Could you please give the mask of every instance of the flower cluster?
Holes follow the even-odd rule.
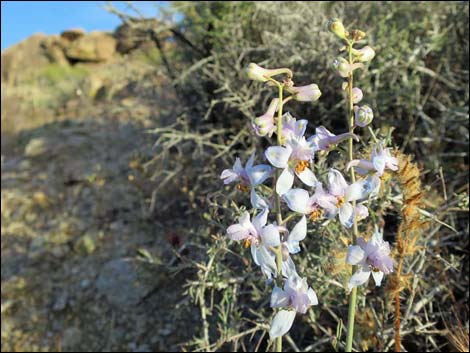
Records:
[[[345,162],[346,170],[352,169],[360,175],[357,181],[354,172],[350,183],[338,169],[318,170],[315,164],[316,154],[325,154],[344,141],[358,141],[359,137],[354,132],[355,128],[368,126],[373,120],[373,110],[367,105],[357,105],[363,98],[362,89],[349,86],[350,101],[355,105],[351,111],[354,123],[348,131],[335,134],[323,126],[316,127],[314,135],[306,136],[308,121],[304,119],[297,119],[288,112],[282,112],[287,101],[315,102],[322,94],[316,83],[294,87],[292,71],[286,68],[266,69],[252,62],[245,71],[250,79],[267,83],[279,89],[279,96],[272,99],[265,113],[253,119],[251,125],[255,134],[267,138],[272,144],[272,137],[276,135],[276,142],[264,151],[265,164],[255,165],[255,154],[251,155],[244,168],[238,157],[232,169],[225,169],[221,174],[224,184],[236,183],[240,191],[249,192],[252,210],[243,212],[237,222],[228,227],[227,234],[230,239],[242,243],[245,248],[250,248],[254,263],[258,265],[270,284],[274,284],[271,299],[271,307],[277,310],[271,325],[270,338],[280,337],[290,330],[297,313],[305,314],[309,307],[319,303],[315,292],[298,273],[292,257],[302,251],[300,244],[306,237],[308,224],[326,220],[333,222],[337,217],[346,230],[369,216],[369,199],[378,193],[385,169],[397,170],[397,161],[382,141],[377,142],[369,159],[350,159]],[[350,278],[349,289],[365,283],[371,274],[379,286],[384,275],[393,271],[389,245],[377,230],[368,242],[362,238],[358,238],[356,244],[349,247],[346,262],[352,265],[357,265],[360,269]],[[341,57],[334,60],[333,66],[341,78],[351,78],[354,70],[361,68],[376,55],[374,50],[367,46],[361,49],[350,49],[350,60]],[[338,20],[331,22],[332,31],[343,39],[350,36]],[[354,34],[357,38],[366,35],[359,31]],[[284,75],[283,80],[275,80],[278,75]],[[288,98],[283,97],[285,92],[290,93]],[[283,219],[282,212],[288,212]]]

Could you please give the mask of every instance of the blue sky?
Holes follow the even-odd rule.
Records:
[[[65,29],[74,28],[82,28],[87,31],[96,30],[101,30],[110,31],[116,28],[120,23],[119,18],[109,13],[101,7],[107,3],[104,1],[1,1],[1,51],[19,42],[35,33],[41,32],[47,34],[58,34]],[[165,4],[165,2],[147,1],[133,1],[132,3],[146,16],[153,16],[157,14],[159,5]],[[120,10],[130,12],[124,1],[112,1],[113,5]]]

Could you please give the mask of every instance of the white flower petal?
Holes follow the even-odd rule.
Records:
[[[392,157],[390,154],[390,152],[387,148],[387,150],[386,167],[393,171],[399,170],[398,169],[398,160],[396,157]]]
[[[221,173],[220,178],[221,180],[222,178],[225,185],[226,185],[231,183],[239,178],[239,175],[236,173],[231,169],[226,169]]]
[[[372,157],[372,162],[374,166],[374,167],[377,171],[378,175],[382,176],[381,175],[385,172],[384,171],[386,164],[386,160],[384,155],[382,154],[380,155],[378,155],[373,158]]]
[[[269,208],[269,205],[267,201],[256,193],[255,189],[252,189],[250,195],[250,199],[252,207],[256,209],[262,209]]]
[[[376,286],[380,286],[383,278],[384,277],[384,273],[381,271],[372,271],[372,275],[374,280],[376,284]]]
[[[258,233],[260,233],[261,229],[266,225],[269,211],[267,208],[265,208],[255,217],[253,221],[253,225]]]
[[[367,207],[361,204],[357,204],[359,205],[356,205],[355,216],[356,214],[356,219],[359,221],[368,217],[369,215],[369,211]]]
[[[293,211],[305,214],[309,213],[308,211],[309,194],[307,190],[301,189],[290,189],[287,193],[283,195],[283,198],[286,202],[289,208]]]
[[[305,133],[308,122],[306,119],[300,119],[302,120],[298,120],[295,125],[296,131],[296,136],[299,137],[303,136]]]
[[[318,180],[317,179],[313,172],[308,168],[304,169],[301,173],[296,173],[300,180],[305,184],[312,187],[315,186]]]
[[[296,254],[300,252],[301,251],[300,244],[298,241],[290,240],[288,240],[285,244],[290,254]]]
[[[277,338],[282,336],[288,332],[292,326],[294,320],[296,315],[296,312],[292,310],[282,310],[277,313],[273,319],[269,333],[271,339]]]
[[[318,305],[318,300],[317,296],[315,292],[312,288],[309,288],[307,294],[310,301],[310,305]]]
[[[351,228],[354,222],[354,210],[351,204],[347,202],[341,206],[341,207],[339,211],[339,218],[341,223],[347,228]]]
[[[233,166],[233,169],[235,173],[241,174],[244,170],[244,168],[242,166],[240,158],[237,157],[235,162]]]
[[[355,265],[359,263],[363,260],[365,256],[365,252],[364,251],[360,246],[356,245],[349,245],[348,250],[346,258],[346,262],[351,265]]]
[[[280,235],[277,226],[270,224],[262,229],[261,234],[262,244],[267,247],[272,246],[272,247],[276,247],[280,245],[281,244],[280,239]]]
[[[377,195],[380,189],[381,183],[380,177],[376,174],[367,177],[364,184],[365,192],[371,196]]]
[[[230,239],[237,241],[247,238],[249,235],[249,230],[239,224],[235,224],[230,226],[227,228],[227,234]]]
[[[245,166],[245,169],[249,169],[252,168],[252,167],[254,163],[255,157],[255,152],[253,152],[250,157]]]
[[[253,242],[251,245],[251,253],[254,261],[256,265],[260,266],[260,262],[259,262],[257,254],[258,252],[258,248]]]
[[[369,244],[374,247],[379,247],[382,243],[383,245],[383,235],[376,229],[373,234],[370,240],[369,239]]]
[[[279,177],[276,184],[276,190],[278,194],[282,196],[283,195],[291,189],[294,182],[294,174],[289,168],[285,168]]]
[[[290,256],[286,259],[288,260],[282,262],[282,275],[285,277],[289,278],[292,276],[297,275],[298,277],[296,270],[295,265],[291,257]]]
[[[288,164],[288,161],[291,154],[292,150],[289,146],[285,147],[277,146],[271,146],[265,151],[265,155],[269,162],[274,166],[278,168],[287,168]]]
[[[330,193],[336,196],[343,196],[348,185],[343,176],[338,170],[334,169],[330,169],[328,176],[329,187]]]
[[[307,231],[307,223],[305,215],[300,219],[300,220],[294,227],[290,233],[288,237],[288,240],[298,241],[297,242],[301,241],[306,237]]]
[[[348,287],[348,288],[350,292],[353,287],[356,287],[365,283],[369,279],[371,272],[369,271],[365,271],[359,270],[352,276],[349,282]]]
[[[280,288],[276,286],[275,286],[272,293],[271,298],[270,304],[271,308],[275,308],[286,307],[289,305],[289,296],[285,291]]]
[[[267,250],[267,248],[263,246],[259,246],[257,249],[257,252],[256,256],[260,266],[268,278],[270,278],[271,274],[275,277],[277,277],[277,272],[275,260],[275,255]]]
[[[346,201],[350,202],[365,198],[367,195],[367,191],[368,189],[366,180],[360,180],[348,186],[345,191],[345,197]]]
[[[268,165],[263,164],[261,165],[257,165],[249,169],[247,167],[247,174],[250,181],[251,186],[256,186],[262,183],[268,178],[269,178],[272,172],[272,168]]]

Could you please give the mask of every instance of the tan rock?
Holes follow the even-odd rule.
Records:
[[[112,35],[104,32],[91,32],[91,33],[83,36],[75,40],[66,48],[65,53],[66,56],[69,60],[74,61],[102,62],[110,60],[113,56],[116,50],[116,41]]]
[[[64,40],[61,36],[54,35],[46,37],[42,42],[41,46],[43,49],[44,55],[48,58],[51,63],[56,63],[60,65],[65,66],[69,64],[69,63],[65,55],[65,49],[68,44],[68,42]]]
[[[66,30],[61,33],[61,38],[70,42],[75,41],[75,40],[84,36],[85,36],[85,32],[84,30],[80,28],[75,28],[77,29],[70,29]]]
[[[41,44],[42,42],[47,36],[41,33],[35,34],[25,40],[2,51],[1,56],[1,78],[2,82],[11,82],[16,80],[22,73],[34,68],[37,69],[42,66],[47,65],[49,61],[42,51]]]

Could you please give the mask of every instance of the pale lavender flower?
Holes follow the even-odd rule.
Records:
[[[389,243],[383,240],[382,234],[377,229],[368,243],[362,237],[357,239],[357,245],[353,245],[349,246],[346,261],[352,265],[358,265],[359,269],[351,278],[348,285],[349,291],[354,287],[364,284],[369,278],[372,273],[376,286],[380,286],[384,275],[393,272],[393,262],[390,253],[391,253]]]
[[[278,287],[274,287],[271,297],[271,308],[285,308],[277,313],[273,319],[270,330],[270,335],[271,339],[282,336],[287,333],[290,329],[297,313],[305,314],[310,306],[314,305],[318,305],[318,299],[314,290],[308,286],[306,278],[302,278],[296,273],[294,273],[288,277],[284,284],[284,290]]]
[[[336,210],[337,198],[324,191],[321,183],[317,181],[314,195],[310,196],[307,190],[301,189],[291,189],[282,197],[292,211],[297,212],[304,215],[308,215],[311,220],[315,221],[322,217],[325,211],[328,213],[332,213]]]
[[[363,97],[363,93],[361,89],[357,87],[355,87],[352,89],[352,93],[353,103],[355,104],[359,103],[362,99]]]
[[[276,129],[276,127],[274,115],[278,108],[279,104],[279,99],[275,97],[271,102],[266,112],[262,116],[258,117],[253,120],[252,125],[255,131],[258,136],[264,136],[268,135],[270,138]]]
[[[279,195],[283,195],[292,187],[294,180],[294,175],[297,175],[302,182],[309,186],[314,186],[317,180],[313,172],[309,167],[314,157],[314,150],[306,140],[304,136],[300,138],[292,138],[287,142],[285,146],[271,146],[266,150],[265,155],[268,160],[274,167],[283,169],[283,170],[276,183],[276,191]]]
[[[367,195],[367,184],[365,180],[360,180],[350,185],[349,186],[340,172],[331,168],[328,174],[329,188],[329,193],[337,198],[336,204],[334,209],[330,210],[330,217],[334,217],[338,213],[340,221],[345,227],[349,228],[353,225],[355,217],[359,221],[366,213],[362,207],[365,206],[356,205],[356,209],[353,208],[352,202],[365,198]]]
[[[296,87],[295,86],[287,87],[286,89],[287,91],[292,94],[293,99],[298,101],[305,102],[313,102],[319,99],[321,95],[321,92],[317,84],[310,84],[308,85]]]
[[[321,126],[316,128],[315,135],[311,136],[307,141],[308,141],[315,151],[325,151],[330,149],[330,147],[339,143],[352,137],[357,141],[359,140],[357,136],[352,133],[347,132],[339,135],[336,135],[332,133],[323,126]]]
[[[298,120],[292,116],[288,111],[282,116],[282,120],[281,139],[285,143],[289,141],[294,138],[295,139],[301,139],[304,135],[308,121],[304,119]]]
[[[244,212],[240,218],[238,223],[231,225],[227,230],[227,234],[230,239],[237,241],[242,241],[245,248],[250,247],[252,256],[255,263],[260,266],[262,271],[267,276],[268,280],[272,277],[277,277],[277,270],[275,256],[272,249],[278,247],[281,243],[279,228],[276,224],[270,224],[266,225],[268,216],[268,209],[263,209],[253,220],[253,222],[250,221],[250,216],[248,212]],[[295,265],[289,256],[282,262],[282,274],[287,277],[293,272],[295,272]]]
[[[232,169],[225,169],[221,174],[220,178],[223,179],[225,185],[226,185],[235,181],[240,181],[239,188],[242,190],[247,190],[264,182],[267,178],[271,176],[272,168],[268,165],[264,165],[264,164],[253,166],[255,155],[254,152],[250,157],[244,168],[242,167],[240,159],[237,157]]]
[[[365,105],[361,106],[354,106],[355,122],[356,126],[364,127],[368,125],[373,121],[374,115],[372,110],[368,105]]]
[[[305,214],[300,220],[288,234],[285,240],[282,244],[283,248],[287,250],[287,254],[285,254],[286,258],[288,254],[295,254],[300,252],[300,247],[299,242],[306,238],[307,230],[307,224]]]
[[[357,172],[361,174],[366,174],[371,171],[374,171],[378,176],[382,176],[386,168],[394,171],[398,170],[398,162],[397,158],[392,156],[389,148],[385,148],[383,142],[380,142],[375,145],[373,150],[371,154],[371,160],[360,159],[362,160],[354,160],[348,163],[347,169],[354,167]]]

